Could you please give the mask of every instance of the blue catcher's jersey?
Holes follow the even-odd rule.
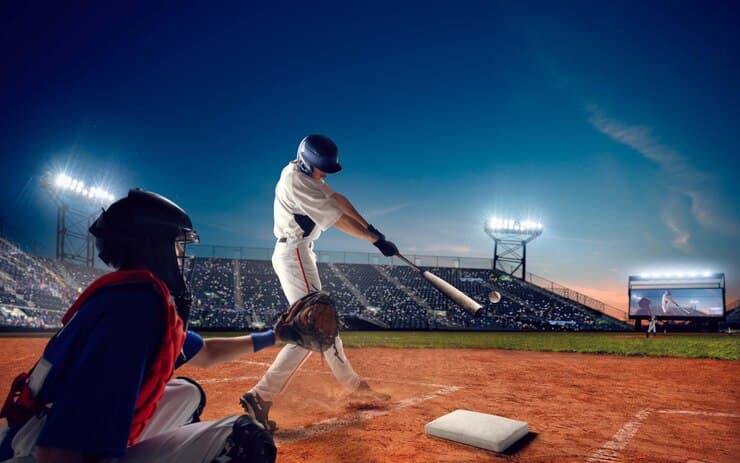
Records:
[[[43,357],[52,364],[39,397],[43,403],[53,403],[37,442],[39,446],[66,449],[104,457],[120,457],[124,455],[136,401],[149,363],[155,358],[161,343],[164,327],[160,296],[150,284],[127,284],[102,289],[94,294],[48,346]],[[203,346],[203,339],[195,333],[188,332],[178,366],[195,356]],[[17,429],[13,429],[0,446],[0,461],[12,457],[10,442]]]

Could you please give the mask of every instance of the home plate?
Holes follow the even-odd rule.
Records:
[[[425,425],[425,434],[497,452],[502,452],[520,439],[528,434],[528,426],[526,422],[518,421],[498,416],[460,409],[438,418]]]

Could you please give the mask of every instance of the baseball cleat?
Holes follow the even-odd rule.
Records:
[[[277,450],[272,437],[270,433],[265,430],[262,425],[249,415],[242,415],[236,419],[233,425],[231,434],[227,438],[223,445],[223,449],[219,455],[213,459],[210,463],[236,463],[265,462],[274,463],[276,458]]]
[[[264,427],[264,429],[271,433],[277,429],[276,423],[268,418],[269,411],[272,405],[272,402],[262,400],[256,392],[247,392],[241,397],[239,402],[246,414],[253,418]]]
[[[366,381],[362,380],[357,388],[349,395],[351,399],[364,400],[372,400],[385,401],[389,400],[391,396],[388,394],[373,390]]]

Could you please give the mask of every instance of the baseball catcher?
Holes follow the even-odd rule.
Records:
[[[283,313],[279,317],[274,328],[280,339],[289,344],[295,344],[310,351],[319,352],[324,352],[334,345],[339,329],[337,310],[333,301],[328,294],[320,291],[313,291],[294,303]]]

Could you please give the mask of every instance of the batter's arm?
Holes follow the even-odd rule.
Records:
[[[364,229],[367,229],[369,224],[358,212],[347,198],[339,193],[335,192],[331,197],[336,200],[342,212],[346,215],[350,217],[360,224]]]
[[[379,237],[370,231],[359,222],[347,214],[343,214],[335,223],[334,226],[345,233],[358,238],[363,239],[371,243],[375,243]]]

